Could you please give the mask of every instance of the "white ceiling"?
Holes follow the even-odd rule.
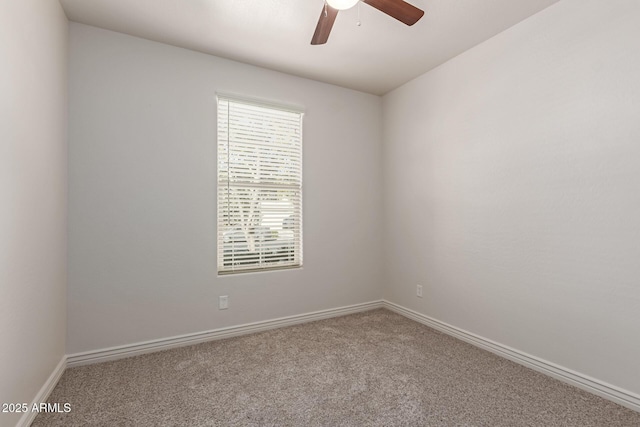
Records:
[[[327,45],[311,46],[310,41],[323,6],[323,0],[60,0],[70,20],[182,47],[379,95],[393,89],[538,12],[559,0],[412,0],[408,1],[425,11],[425,16],[411,28],[364,4],[360,5],[361,26],[357,27],[358,7],[339,13]]]

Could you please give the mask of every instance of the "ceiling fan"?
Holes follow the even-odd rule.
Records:
[[[312,46],[326,43],[339,10],[346,10],[356,5],[360,0],[326,0],[313,36],[311,42]],[[424,11],[402,0],[363,0],[361,1],[398,20],[409,26],[413,25],[424,15]]]

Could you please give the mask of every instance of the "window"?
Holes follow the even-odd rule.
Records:
[[[218,255],[218,274],[300,267],[302,263],[302,112],[280,107],[269,106],[223,96],[218,96],[218,233],[217,239]]]

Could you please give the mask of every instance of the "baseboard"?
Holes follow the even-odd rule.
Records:
[[[285,317],[224,328],[154,340],[97,350],[67,355],[67,365],[71,367],[108,361],[179,347],[259,332],[272,329],[335,317],[381,308],[383,304],[382,300],[370,302]]]
[[[39,404],[46,401],[58,382],[67,367],[67,357],[64,355],[49,377],[39,391],[29,406],[30,410],[34,404]],[[16,426],[17,427],[29,427],[38,414],[38,412],[32,412],[29,410],[22,415]]]
[[[384,299],[383,307],[411,319],[437,330],[525,366],[596,395],[604,398],[636,411],[640,412],[640,396],[634,393],[561,366],[477,335],[391,302]]]

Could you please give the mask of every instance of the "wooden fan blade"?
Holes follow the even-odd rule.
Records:
[[[327,5],[323,6],[321,14],[319,19],[313,36],[311,41],[311,45],[325,44],[327,41],[333,25],[338,14],[338,10],[331,7]],[[326,10],[326,16],[324,15]]]
[[[363,0],[363,2],[400,21],[409,26],[414,24],[424,15],[424,11],[412,5],[401,0]]]

